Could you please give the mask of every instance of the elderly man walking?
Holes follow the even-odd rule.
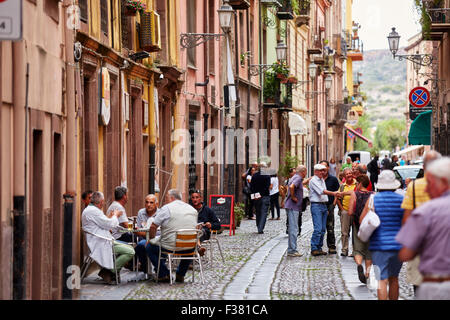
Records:
[[[321,164],[316,164],[314,167],[314,175],[309,182],[311,209],[314,230],[311,239],[311,253],[313,256],[326,255],[327,253],[322,250],[323,243],[326,230],[326,225],[328,213],[328,209],[327,205],[328,201],[328,195],[332,196],[336,196],[337,192],[328,191],[323,177],[327,168]]]
[[[423,276],[423,280],[418,289],[416,298],[420,300],[450,300],[450,294],[450,205],[450,157],[445,157],[434,161],[427,165],[427,171],[426,178],[427,182],[426,191],[432,199],[414,210],[397,235],[396,240],[403,246],[399,253],[399,259],[402,261],[411,261],[415,256],[420,255],[419,270]]]
[[[96,191],[91,195],[91,204],[86,207],[83,211],[81,220],[82,224],[82,228],[86,233],[86,240],[91,253],[91,256],[102,268],[98,274],[109,284],[115,280],[115,274],[119,274],[122,267],[133,258],[135,252],[131,246],[114,241],[114,252],[118,255],[116,259],[116,265],[114,266],[112,246],[111,241],[94,236],[96,235],[113,240],[110,230],[120,225],[118,219],[123,213],[122,211],[114,210],[108,215],[105,215],[102,210],[105,201],[103,193]]]
[[[430,195],[426,192],[427,182],[425,177],[413,181],[409,184],[401,207],[404,209],[404,215],[402,224],[405,224],[414,209],[422,205],[430,200]],[[419,271],[420,256],[416,256],[415,258],[407,263],[406,270],[406,280],[413,285],[415,294],[422,281],[422,277]],[[431,150],[426,152],[423,158],[423,165],[426,176],[427,173],[428,165],[435,160],[441,158],[441,154],[435,150]]]
[[[301,165],[296,168],[296,173],[290,180],[288,187],[287,199],[284,206],[286,210],[288,222],[288,246],[287,255],[294,257],[299,257],[303,255],[297,251],[298,223],[299,215],[302,209],[303,191],[303,180],[306,176],[307,168]]]

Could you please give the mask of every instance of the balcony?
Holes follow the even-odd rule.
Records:
[[[294,18],[293,9],[292,5],[291,0],[282,0],[278,1],[282,4],[282,7],[278,9],[277,15],[278,19],[283,20],[293,20]]]
[[[430,23],[430,36],[431,40],[442,40],[445,33],[450,31],[450,8],[427,8],[426,11],[429,17]]]
[[[318,55],[322,55],[323,51],[323,42],[320,36],[318,35],[314,35],[311,40],[310,42],[311,46],[309,47],[307,51],[308,55],[313,55],[311,54]]]
[[[347,114],[351,107],[351,105],[349,104],[338,104],[333,107],[334,112],[334,115],[329,120],[330,124],[335,125],[344,125],[347,121]]]
[[[249,8],[250,6],[250,2],[247,0],[230,0],[229,3],[234,10],[245,10]]]
[[[309,0],[299,0],[296,4],[294,10],[295,15],[296,14],[295,21],[296,27],[300,27],[304,25],[309,25],[310,15],[310,4]]]
[[[362,61],[363,59],[363,43],[359,38],[359,36],[352,35],[349,31],[344,31],[344,35],[346,47],[346,53],[347,57],[352,59],[352,61]]]

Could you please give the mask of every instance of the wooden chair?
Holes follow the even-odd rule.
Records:
[[[172,275],[173,271],[173,262],[179,260],[193,260],[192,279],[193,283],[195,279],[195,262],[197,262],[199,266],[202,284],[204,283],[203,272],[200,253],[199,255],[198,248],[199,240],[204,231],[196,229],[180,229],[176,231],[175,236],[176,241],[174,250],[170,251],[163,250],[160,242],[159,247],[159,252],[157,274],[157,278],[156,282],[158,282],[158,278],[160,269],[160,264],[162,259],[168,259],[168,268],[170,272],[170,284],[173,284],[173,279]],[[185,252],[189,250],[193,250],[186,253],[179,253],[179,251]]]

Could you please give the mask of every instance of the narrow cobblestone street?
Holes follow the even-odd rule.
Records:
[[[310,253],[310,240],[313,229],[309,208],[303,215],[302,233],[298,240],[299,251],[304,255],[300,257],[287,257],[286,214],[282,209],[281,220],[268,220],[263,234],[256,234],[255,220],[243,220],[235,235],[231,237],[226,230],[218,236],[226,263],[222,263],[218,249],[214,247],[213,266],[204,258],[204,272],[205,284],[201,285],[199,272],[195,273],[195,283],[192,283],[191,271],[187,272],[185,284],[156,283],[152,280],[133,282],[128,281],[136,278],[136,273],[122,271],[122,283],[117,286],[104,284],[95,271],[83,281],[80,299],[89,300],[230,300],[376,300],[376,291],[359,282],[356,271],[356,265],[351,257],[341,257],[339,240],[337,244],[338,254],[314,257]],[[412,286],[405,282],[405,265],[400,275],[400,299],[407,300],[413,299]],[[338,216],[336,211],[335,239],[340,239],[340,226]],[[138,274],[143,279],[143,273]]]

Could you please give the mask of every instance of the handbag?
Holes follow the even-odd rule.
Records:
[[[368,207],[370,209],[362,221],[358,232],[358,236],[363,242],[367,242],[370,238],[373,232],[377,229],[380,224],[380,220],[378,216],[375,212],[373,206],[374,199],[374,195],[370,195]]]

